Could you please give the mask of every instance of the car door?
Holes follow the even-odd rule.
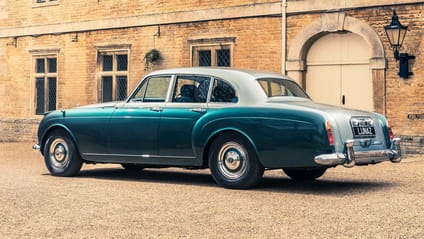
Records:
[[[210,87],[211,77],[207,76],[187,75],[177,75],[175,81],[173,92],[170,102],[167,102],[165,107],[162,112],[159,130],[159,155],[171,165],[191,165],[195,164],[195,158],[194,151],[192,147],[192,133],[193,127],[201,116],[207,113],[207,100]]]
[[[168,95],[172,76],[154,76],[145,79],[128,101],[128,102],[121,107],[117,107],[114,112],[110,121],[110,125],[109,144],[110,152],[115,161],[122,162],[145,163],[159,163],[155,160],[158,156],[158,132],[161,115]]]

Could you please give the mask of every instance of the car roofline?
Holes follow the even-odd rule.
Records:
[[[167,76],[176,75],[187,75],[208,76],[227,81],[236,88],[241,99],[238,103],[243,105],[254,104],[258,102],[265,102],[268,100],[268,96],[263,92],[257,92],[257,88],[259,85],[258,79],[270,78],[277,79],[293,80],[287,76],[284,76],[280,74],[271,72],[256,70],[227,67],[182,67],[180,68],[175,68],[159,70],[154,71],[146,75],[143,79],[146,79],[152,76],[169,75]],[[239,89],[245,89],[242,91]]]
[[[267,77],[278,78],[289,79],[288,77],[277,73],[265,71],[248,69],[237,68],[225,67],[183,67],[181,68],[174,68],[161,70],[157,70],[150,73],[146,76],[162,74],[162,75],[181,74],[209,75],[221,78],[233,74],[238,74],[249,75],[250,77],[255,79]]]

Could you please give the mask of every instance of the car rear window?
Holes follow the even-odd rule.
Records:
[[[290,96],[298,97],[309,98],[307,94],[305,92],[299,85],[292,81],[284,79],[257,79],[265,93],[268,97]]]

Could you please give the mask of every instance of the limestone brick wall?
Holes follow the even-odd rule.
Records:
[[[37,143],[36,139],[39,120],[33,119],[0,119],[0,131],[1,133],[0,138],[0,142],[30,142]]]
[[[71,1],[57,0],[57,5],[52,5],[44,7],[44,4],[36,4],[34,0],[26,1],[8,1],[4,4],[8,11],[8,15],[13,17],[0,22],[0,27],[29,26],[43,24],[51,24],[69,22],[79,22],[91,20],[118,18],[133,16],[155,14],[165,14],[171,12],[182,12],[196,10],[220,8],[244,5],[267,3],[268,2],[279,2],[274,0],[223,0],[218,2],[211,0],[184,0],[163,1],[151,0],[138,1],[130,0],[117,0],[113,1],[97,0],[77,0]]]
[[[78,41],[75,41],[75,34],[46,35],[22,37],[18,38],[16,47],[11,45],[0,49],[0,64],[6,67],[0,73],[1,88],[0,94],[6,95],[7,102],[0,112],[0,118],[4,119],[0,124],[0,140],[27,140],[31,138],[35,140],[36,121],[40,120],[42,116],[35,115],[35,81],[33,76],[34,66],[32,60],[32,52],[37,51],[53,50],[58,52],[57,60],[58,64],[57,108],[66,108],[89,104],[98,102],[98,80],[96,76],[98,48],[119,45],[129,46],[129,89],[133,89],[145,74],[143,58],[146,52],[154,48],[160,51],[162,60],[150,70],[174,67],[191,66],[190,42],[194,40],[222,38],[234,38],[234,51],[233,66],[238,67],[265,69],[278,72],[281,68],[281,44],[275,44],[281,42],[281,21],[279,17],[261,17],[221,21],[211,21],[188,24],[171,24],[160,27],[160,37],[153,37],[157,32],[157,26],[95,31],[78,33]],[[11,40],[9,38],[0,40],[6,42]]]

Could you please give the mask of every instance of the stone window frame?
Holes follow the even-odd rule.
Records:
[[[187,40],[190,46],[190,66],[199,66],[198,61],[199,63],[199,51],[206,50],[211,50],[211,66],[217,66],[217,60],[216,51],[222,49],[226,49],[230,50],[230,63],[229,67],[234,66],[234,49],[236,38],[234,37],[225,37],[221,38],[207,38]]]
[[[33,8],[44,7],[51,6],[55,6],[60,4],[60,0],[33,0],[32,2],[32,6]]]
[[[117,96],[117,77],[122,76],[126,76],[127,80],[127,84],[126,95],[127,97],[129,94],[129,85],[130,79],[129,75],[130,69],[130,56],[131,44],[121,44],[119,45],[95,46],[97,51],[96,58],[96,70],[97,92],[97,102],[101,103],[105,102],[104,100],[103,87],[103,77],[108,76],[112,76],[112,101],[116,101],[118,97]],[[119,71],[117,68],[117,55],[123,55],[127,55],[127,71]],[[103,68],[103,56],[106,55],[113,56],[112,71],[103,71],[102,66]]]
[[[33,107],[34,107],[32,111],[37,115],[43,115],[47,111],[52,110],[56,110],[58,106],[59,99],[58,95],[59,89],[59,55],[60,49],[48,49],[44,50],[31,50],[29,51],[32,56],[31,65],[31,75],[32,83],[31,85],[35,88],[30,92],[34,92],[34,103]],[[38,106],[37,97],[37,78],[44,78],[44,104],[42,112],[37,112],[37,104]],[[55,78],[55,103],[54,107],[49,107],[49,100],[50,96],[49,91],[49,79]],[[56,59],[56,72],[48,72],[48,59]],[[37,73],[37,59],[45,59],[44,66],[45,72],[41,73]]]

